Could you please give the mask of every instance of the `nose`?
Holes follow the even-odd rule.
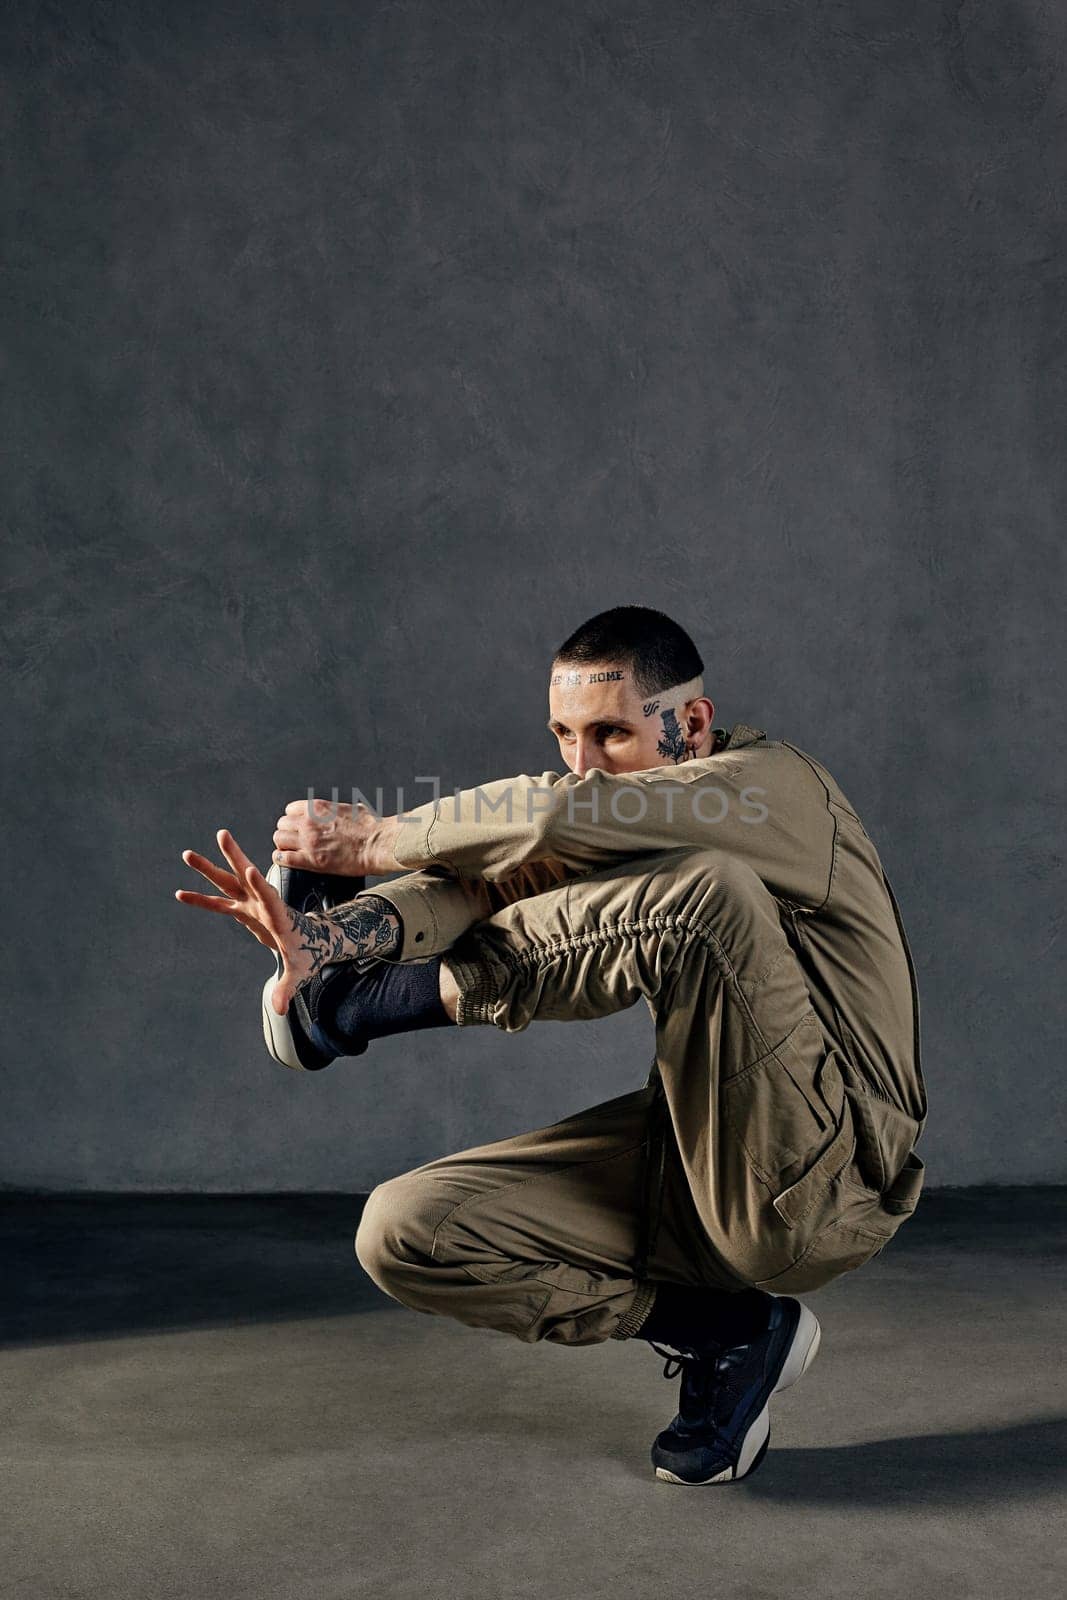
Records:
[[[589,769],[597,764],[597,754],[595,741],[579,737],[576,744],[573,770],[577,776],[584,777]]]

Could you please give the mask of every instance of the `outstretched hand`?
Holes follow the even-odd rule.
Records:
[[[278,1014],[285,1015],[292,997],[315,969],[316,961],[302,925],[309,919],[285,906],[280,896],[241,849],[229,831],[221,828],[216,835],[219,848],[232,870],[228,871],[215,865],[210,859],[191,850],[182,851],[182,860],[220,890],[220,896],[178,889],[174,896],[181,903],[228,915],[249,930],[259,942],[281,958],[284,973],[272,993],[271,1004]]]

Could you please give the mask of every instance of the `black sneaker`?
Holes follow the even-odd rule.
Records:
[[[316,914],[348,902],[366,888],[366,877],[330,875],[286,867],[273,862],[266,876],[266,881],[278,891],[284,903],[292,909],[307,914]]]
[[[276,957],[276,972],[264,985],[261,1004],[264,1039],[269,1053],[276,1062],[296,1070],[313,1071],[328,1067],[338,1056],[329,1050],[318,1024],[319,1012],[330,986],[344,976],[347,968],[368,966],[377,958],[369,957],[361,962],[326,965],[296,993],[285,1016],[277,1015],[270,1002],[271,993],[283,974],[280,958]],[[266,881],[277,890],[286,905],[304,914],[317,914],[351,900],[366,887],[365,877],[330,876],[273,864],[266,875]],[[369,1047],[365,1044],[345,1054],[361,1055]]]
[[[650,1451],[657,1478],[675,1483],[702,1484],[737,1482],[758,1468],[767,1452],[770,1434],[769,1398],[794,1384],[814,1361],[822,1337],[819,1322],[809,1308],[793,1297],[775,1297],[766,1332],[748,1344],[699,1352],[679,1346],[677,1355],[652,1345],[668,1358],[662,1374],[669,1378],[683,1370],[679,1410],[669,1427],[658,1435]]]

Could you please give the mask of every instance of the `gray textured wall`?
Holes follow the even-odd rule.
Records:
[[[1038,1],[849,0],[773,5],[567,0],[33,5],[11,0],[0,21],[4,203],[3,329],[6,960],[2,1180],[53,1188],[360,1189],[436,1155],[535,1126],[644,1082],[652,1040],[645,1008],[603,1022],[393,1038],[322,1076],[287,1074],[264,1056],[257,1008],[268,959],[242,931],[178,906],[182,848],[209,849],[223,824],[266,866],[277,811],[307,788],[395,786],[436,771],[447,786],[560,764],[543,726],[549,652],[578,621],[606,605],[640,601],[672,611],[698,638],[719,723],[753,722],[818,754],[860,808],[897,890],[919,965],[931,1117],[923,1147],[933,1184],[1067,1179],[1063,1147],[1062,700],[1063,158],[1065,13]]]

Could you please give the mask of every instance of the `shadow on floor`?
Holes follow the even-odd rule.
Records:
[[[391,1303],[367,1277],[353,1250],[365,1195],[282,1195],[72,1196],[9,1194],[0,1196],[0,1281],[4,1286],[0,1316],[0,1346],[93,1339],[115,1335],[352,1314]]]
[[[0,1346],[97,1338],[121,1334],[352,1314],[392,1304],[366,1275],[354,1253],[354,1239],[366,1197],[358,1194],[206,1195],[65,1195],[10,1192],[0,1195],[0,1282],[5,1286],[0,1315]],[[884,1255],[940,1250],[1009,1251],[1013,1256],[1062,1254],[1067,1213],[1067,1187],[993,1187],[929,1192]]]
[[[968,1252],[1005,1251],[1014,1256],[1046,1256],[1067,1253],[1067,1185],[989,1186],[962,1188],[939,1188],[923,1191],[914,1215],[908,1218],[889,1248],[960,1250]]]
[[[801,1506],[843,1506],[953,1508],[1056,1491],[1067,1482],[1067,1417],[1058,1417],[985,1430],[891,1438],[853,1445],[812,1449],[779,1449],[769,1454],[762,1470],[751,1479],[750,1492],[759,1499]]]

